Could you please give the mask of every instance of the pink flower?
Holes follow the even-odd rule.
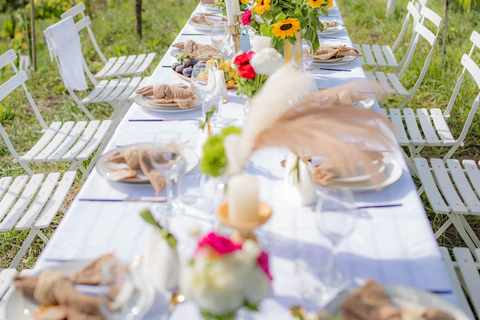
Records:
[[[274,279],[273,278],[270,273],[269,271],[269,267],[268,256],[263,250],[257,260],[258,263],[261,269],[263,270],[270,280],[270,281]]]
[[[213,250],[220,255],[227,254],[233,252],[242,248],[242,246],[234,243],[229,239],[215,234],[216,233],[212,232],[199,241],[198,245],[197,254],[202,250],[199,248],[209,247]]]
[[[251,10],[247,10],[242,16],[242,25],[247,26],[249,26],[251,24],[252,20],[251,14]]]
[[[233,63],[238,66],[240,66],[249,62],[251,59],[254,53],[255,52],[251,51],[247,53],[243,53],[236,56]]]

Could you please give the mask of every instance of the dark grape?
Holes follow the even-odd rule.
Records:
[[[191,77],[193,69],[193,67],[187,67],[183,69],[183,75],[187,77]]]
[[[178,62],[174,62],[172,65],[172,69],[174,69],[174,71],[179,64],[180,66],[180,63]]]
[[[184,65],[178,65],[175,69],[176,72],[181,73],[182,73],[185,67]]]

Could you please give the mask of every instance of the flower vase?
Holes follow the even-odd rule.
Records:
[[[288,64],[292,62],[292,52],[293,44],[287,39],[285,39],[284,44],[284,54],[285,64]],[[295,33],[295,37],[297,42],[297,45],[300,45],[300,42],[297,40],[301,40],[303,38],[303,34],[301,30]]]

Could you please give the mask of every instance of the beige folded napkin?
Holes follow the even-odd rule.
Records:
[[[353,48],[347,47],[344,45],[339,46],[333,45],[327,45],[321,44],[321,45],[317,50],[314,55],[314,58],[321,60],[327,60],[333,58],[339,58],[347,56],[361,56],[362,54],[357,50]]]
[[[101,257],[93,261],[76,273],[70,276],[64,276],[60,272],[52,270],[47,270],[43,272],[38,276],[25,276],[17,275],[13,280],[13,285],[27,295],[31,296],[40,303],[47,306],[60,305],[63,309],[68,320],[99,320],[104,319],[100,313],[97,298],[77,292],[75,288],[75,284],[92,285],[99,285],[101,277],[101,266],[106,262],[114,259],[113,253]],[[55,312],[61,312],[62,309],[56,308]]]
[[[165,102],[165,99],[170,100],[178,104],[180,109],[189,109],[195,107],[196,96],[192,90],[190,86],[183,84],[175,84],[171,85],[165,84],[157,84],[153,85],[147,86],[136,91],[136,93],[141,95],[148,96],[154,96],[155,100],[152,100],[152,102]]]
[[[322,97],[328,99],[326,100],[332,104],[346,106],[351,106],[357,102],[365,100],[366,96],[364,94],[353,92],[349,90],[342,90],[338,91],[334,90],[328,90],[320,88],[317,91],[326,93]]]
[[[206,45],[197,43],[193,40],[188,40],[185,42],[180,42],[172,45],[175,47],[179,49],[184,51],[188,54],[195,55],[198,57],[205,58],[210,58],[214,56],[219,54],[219,50],[213,45]]]
[[[208,5],[212,4],[214,4],[217,2],[214,0],[202,0],[200,1],[204,4],[210,4]]]
[[[342,313],[345,320],[402,320],[407,314],[413,316],[407,319],[420,319],[425,318],[429,320],[455,320],[451,316],[439,310],[431,309],[427,309],[420,306],[399,309],[392,304],[381,286],[375,280],[369,280],[364,286],[355,291],[352,295],[345,299],[342,305]]]
[[[150,182],[155,190],[155,194],[158,195],[162,191],[164,187],[166,182],[164,176],[153,168],[151,161],[151,149],[145,148],[132,147],[124,151],[119,151],[114,153],[103,159],[103,162],[124,163],[128,165],[130,169],[140,169]],[[119,176],[118,180],[122,180],[126,177]]]
[[[208,14],[199,14],[199,15],[192,17],[191,20],[197,23],[203,23],[212,26],[214,23],[221,22],[221,21],[209,18]],[[222,17],[223,22],[224,21],[227,21],[226,17]]]
[[[324,30],[330,28],[334,28],[339,26],[340,24],[338,22],[334,21],[321,21],[321,22],[324,26]]]

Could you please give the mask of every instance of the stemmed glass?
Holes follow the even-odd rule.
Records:
[[[167,199],[162,212],[166,214],[177,213],[178,205],[173,203],[173,198],[172,181],[177,175],[184,172],[186,166],[186,162],[183,151],[184,145],[179,134],[176,132],[167,131],[155,135],[151,155],[151,160],[153,167],[165,177],[166,181],[166,189]]]
[[[298,39],[292,47],[292,61],[295,66],[300,70],[305,71],[312,65],[313,61],[313,47],[311,41],[306,39]]]
[[[216,22],[212,25],[211,36],[211,41],[218,49],[222,58],[222,60],[224,60],[225,54],[224,50],[225,51],[231,41],[231,37],[230,32],[226,23],[224,22]]]
[[[316,191],[318,195],[315,214],[315,221],[317,229],[325,236],[329,239],[333,247],[334,260],[331,269],[331,276],[329,280],[331,286],[340,289],[342,289],[349,285],[350,279],[349,275],[340,271],[337,267],[336,258],[336,250],[339,244],[352,233],[356,225],[357,214],[357,210],[354,204],[354,197],[352,191],[342,188],[326,187],[322,187]]]
[[[192,90],[202,102],[202,112],[205,117],[206,115],[206,101],[212,99],[215,88],[216,81],[215,80],[215,74],[214,70],[212,66],[204,63],[197,63],[193,68],[191,78],[191,86]]]

